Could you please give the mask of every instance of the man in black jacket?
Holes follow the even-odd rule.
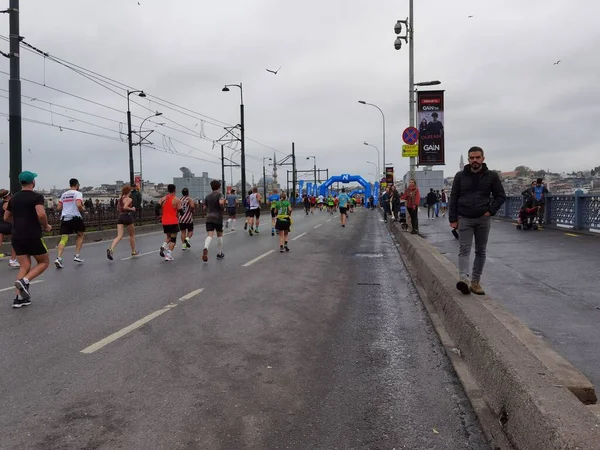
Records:
[[[450,200],[450,207],[449,216],[450,226],[454,229],[458,228],[460,248],[459,253],[459,273],[460,279],[457,284],[457,288],[464,294],[469,294],[469,290],[478,295],[485,295],[484,291],[480,285],[480,279],[485,263],[488,237],[491,226],[491,216],[495,215],[505,201],[505,193],[500,179],[497,173],[488,169],[484,161],[484,151],[479,147],[471,147],[468,152],[469,164],[465,166],[463,171],[457,173],[454,179]],[[473,266],[472,275],[469,286],[469,261],[473,239],[475,239],[475,258]]]

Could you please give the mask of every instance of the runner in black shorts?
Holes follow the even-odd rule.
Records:
[[[215,230],[217,234],[217,248],[218,250],[217,259],[224,259],[224,254],[222,250],[223,246],[223,208],[225,203],[225,199],[219,190],[221,185],[219,181],[214,180],[210,183],[212,191],[205,199],[204,205],[207,210],[206,221],[206,229],[208,235],[205,240],[205,244],[202,258],[204,262],[208,262],[208,252]]]
[[[62,194],[59,201],[57,210],[61,212],[61,223],[60,228],[61,238],[57,247],[57,258],[54,265],[59,269],[64,267],[63,254],[66,245],[71,234],[76,234],[76,245],[74,261],[78,263],[83,263],[83,259],[81,258],[80,254],[84,239],[85,225],[82,216],[84,209],[83,196],[79,189],[80,185],[78,179],[72,178],[69,182],[70,189]]]
[[[128,184],[123,186],[121,196],[118,201],[117,205],[118,213],[119,213],[117,221],[117,236],[113,241],[110,248],[107,251],[107,258],[112,261],[114,250],[118,244],[123,239],[125,227],[127,228],[131,250],[131,256],[135,257],[139,255],[139,251],[136,250],[136,246],[134,224],[134,216],[136,209],[133,205],[133,200],[130,195],[132,190],[131,186]]]
[[[4,214],[4,220],[13,224],[12,244],[17,256],[20,267],[15,284],[16,290],[16,297],[13,302],[13,308],[19,308],[31,304],[30,283],[47,269],[49,264],[49,257],[46,246],[42,237],[42,230],[50,232],[53,228],[49,225],[44,206],[44,198],[41,194],[34,192],[36,174],[25,170],[18,177],[23,189],[12,197]],[[31,267],[31,256],[38,262],[35,267]]]
[[[226,223],[226,228],[228,228],[230,223],[232,223],[232,231],[235,231],[236,218],[237,202],[237,196],[234,189],[231,189],[230,194],[226,196],[227,207],[228,219]]]

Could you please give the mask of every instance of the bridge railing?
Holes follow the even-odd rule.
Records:
[[[549,195],[546,199],[545,217],[544,221],[547,226],[558,226],[571,228],[575,230],[596,230],[600,231],[600,195],[587,195],[582,193],[582,191],[576,191],[575,195]],[[523,196],[507,196],[506,201],[499,211],[497,215],[502,218],[516,220],[520,209],[524,202]]]

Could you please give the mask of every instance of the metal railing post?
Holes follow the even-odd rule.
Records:
[[[579,230],[583,228],[583,209],[581,204],[583,199],[582,200],[583,192],[580,190],[576,190],[574,197],[574,229]]]

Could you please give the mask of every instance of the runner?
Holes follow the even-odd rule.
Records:
[[[317,204],[320,212],[321,211],[323,210],[324,201],[324,197],[323,195],[319,195],[317,198]]]
[[[219,190],[221,185],[219,181],[215,180],[210,182],[212,193],[205,198],[204,205],[207,210],[206,221],[206,229],[208,235],[205,240],[205,245],[203,251],[202,260],[207,263],[208,259],[208,252],[215,230],[217,234],[217,251],[218,249],[217,259],[223,259],[225,255],[222,250],[223,248],[223,207],[225,203],[225,199]]]
[[[162,208],[162,220],[163,230],[166,236],[165,241],[161,246],[159,252],[160,256],[164,257],[165,261],[173,261],[172,251],[175,247],[177,240],[177,235],[179,231],[179,226],[178,213],[182,208],[181,202],[176,196],[176,186],[173,184],[168,184],[168,194],[162,198],[161,198],[159,202]]]
[[[350,204],[350,200],[349,196],[345,193],[345,188],[342,188],[341,193],[338,197],[339,201],[339,209],[342,227],[345,227],[346,220],[348,212],[348,208]]]
[[[250,217],[251,217],[250,204],[250,196],[251,194],[249,193],[244,200],[245,212],[245,221],[244,230],[247,230]]]
[[[249,235],[252,237],[253,233],[260,234],[258,229],[260,221],[260,207],[261,197],[258,191],[257,187],[253,187],[252,192],[249,199],[250,210],[249,225]]]
[[[127,184],[122,187],[122,192],[117,204],[117,210],[119,214],[117,220],[117,237],[112,242],[111,247],[107,251],[107,258],[113,261],[114,251],[119,242],[123,239],[125,227],[127,228],[131,250],[131,256],[134,257],[139,255],[139,251],[136,250],[135,234],[134,225],[136,208],[133,205],[133,199],[131,196],[132,190],[131,185]]]
[[[2,216],[0,218],[0,248],[4,241],[4,236],[10,236],[12,232],[12,224],[8,222],[4,221],[4,213],[7,209],[8,203],[12,197],[10,192],[5,189],[1,189],[0,194],[2,211],[1,212]],[[11,244],[11,256],[8,265],[11,267],[19,268],[19,264],[17,260],[16,253],[14,249]]]
[[[304,196],[303,194],[303,204],[305,211],[306,215],[308,216],[310,212],[310,200],[309,196],[305,194]]]
[[[49,232],[53,229],[48,221],[44,206],[44,198],[41,194],[34,192],[36,174],[29,171],[23,171],[18,177],[22,190],[14,195],[9,202],[4,215],[4,221],[13,223],[12,236],[12,244],[17,256],[20,267],[15,284],[16,290],[16,296],[13,302],[13,308],[20,308],[31,304],[30,283],[47,269],[49,265],[49,258],[46,245],[42,237],[42,230]],[[31,256],[38,262],[32,269],[31,265]]]
[[[84,209],[83,200],[83,195],[79,190],[80,187],[78,179],[72,178],[69,182],[70,189],[62,194],[57,205],[57,210],[61,212],[61,221],[60,228],[61,238],[57,247],[57,258],[54,263],[57,269],[64,268],[63,257],[64,249],[71,234],[76,234],[76,245],[74,261],[83,264],[83,260],[80,256],[80,254],[84,239],[85,225],[82,217],[82,213]]]
[[[187,187],[182,190],[182,196],[180,200],[182,212],[179,218],[179,227],[181,232],[182,250],[186,250],[191,248],[190,238],[191,240],[194,230],[193,214],[195,210],[195,203],[193,199],[189,197],[189,191]]]
[[[316,205],[316,198],[313,194],[311,197],[310,195],[310,204],[311,214],[313,214],[313,216],[315,211]]]
[[[355,209],[357,202],[357,201],[356,197],[353,196],[350,200],[350,212],[353,213]]]
[[[332,216],[334,213],[334,201],[332,196],[330,194],[327,199],[327,210]]]
[[[337,212],[339,203],[339,194],[335,194],[337,195],[334,195],[334,212]]]
[[[281,192],[281,198],[276,205],[277,214],[276,229],[278,230],[279,236],[280,252],[283,253],[284,251],[289,252],[288,241],[288,236],[291,225],[291,220],[292,208],[285,192]]]
[[[276,211],[277,206],[276,202],[280,201],[280,196],[278,192],[278,189],[274,188],[272,192],[268,199],[268,202],[270,206],[271,215],[272,221],[271,220],[272,226],[272,236],[274,236],[276,231],[275,226],[276,222],[277,210]]]
[[[232,231],[235,231],[236,216],[237,206],[237,196],[235,193],[235,189],[231,189],[230,194],[226,198],[228,215],[229,217],[226,223],[226,228],[228,228],[230,223],[232,223]]]

